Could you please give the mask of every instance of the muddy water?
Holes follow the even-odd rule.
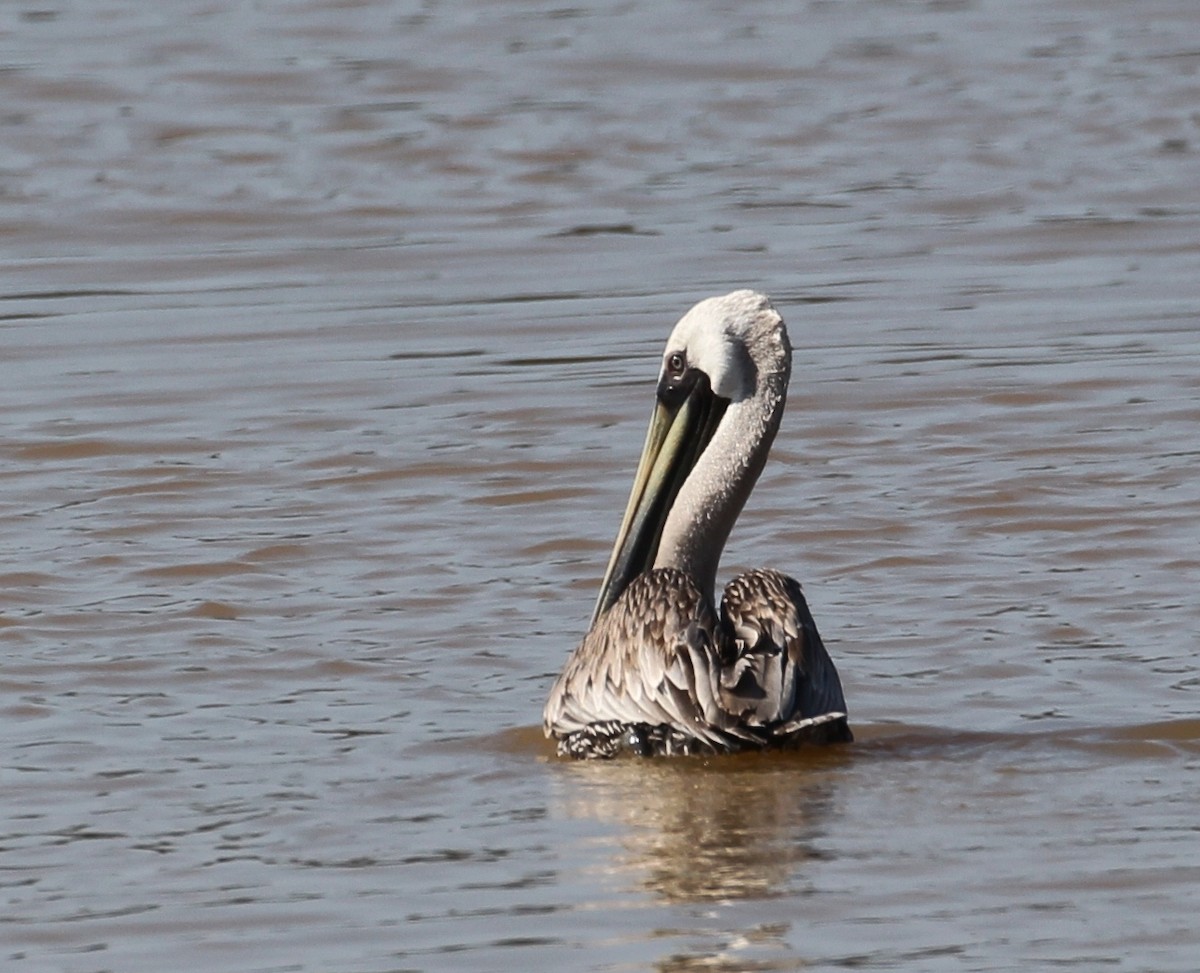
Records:
[[[1200,545],[1200,7],[1176,2],[722,3],[115,3],[7,5],[0,16],[0,450],[0,958],[19,971],[795,970],[800,968],[1194,970],[1200,950]],[[765,563],[800,576],[844,680],[859,743],[834,753],[595,766],[552,760],[536,726],[546,689],[586,622],[646,423],[659,346],[676,317],[698,298],[740,286],[772,293],[798,351],[789,412],[772,461],[732,540],[724,570]]]

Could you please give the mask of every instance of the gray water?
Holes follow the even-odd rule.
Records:
[[[91,2],[5,5],[0,24],[0,964],[23,971],[340,971],[1195,970],[1200,896],[1200,9],[1193,2],[617,2],[567,6],[485,2]],[[730,543],[721,574],[766,564],[799,576],[843,679],[858,742],[838,751],[701,760],[572,764],[553,758],[538,726],[544,694],[586,624],[646,427],[662,341],[694,301],[744,285],[771,293],[797,347],[789,410],[767,470]]]

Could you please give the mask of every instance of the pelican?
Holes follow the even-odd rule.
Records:
[[[744,290],[699,302],[676,324],[663,354],[656,403],[630,497],[586,636],[568,659],[545,704],[543,728],[564,757],[717,753],[852,740],[839,676],[824,647],[797,581],[772,569],[755,569],[739,576],[727,585],[718,611],[714,604],[715,579],[724,544],[763,467],[783,414],[791,366],[791,348],[783,320],[764,295]]]

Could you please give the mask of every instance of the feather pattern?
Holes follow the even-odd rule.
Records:
[[[719,616],[688,574],[669,568],[658,568],[639,576],[585,637],[556,682],[545,711],[546,733],[557,737],[559,754],[580,757],[611,757],[626,752],[643,756],[727,752],[850,740],[840,682],[811,617],[798,583],[777,571],[757,570],[736,577],[726,588]]]

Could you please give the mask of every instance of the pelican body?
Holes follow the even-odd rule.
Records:
[[[791,350],[783,320],[763,295],[744,290],[697,303],[674,327],[663,356],[654,411],[628,504],[586,636],[570,656],[545,705],[544,730],[565,757],[599,757],[729,752],[851,740],[839,676],[823,645],[798,583],[775,570],[757,569],[738,576],[726,587],[718,610],[714,603],[716,573],[726,540],[764,466],[784,409],[791,366]]]

